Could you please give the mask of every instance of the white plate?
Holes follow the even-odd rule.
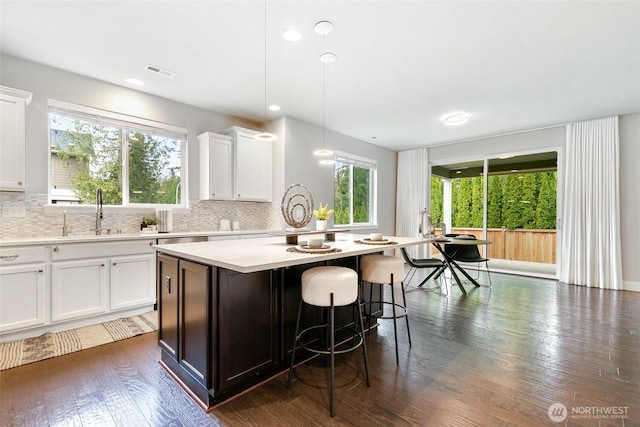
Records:
[[[376,240],[372,240],[368,238],[366,238],[362,239],[362,241],[367,244],[378,245],[385,245],[389,243],[389,240],[387,239]]]
[[[302,245],[298,246],[298,250],[303,252],[316,253],[328,252],[334,249],[332,247],[331,245],[326,244],[319,248],[311,248],[307,245]]]

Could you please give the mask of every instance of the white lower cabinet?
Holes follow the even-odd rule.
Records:
[[[53,248],[51,268],[52,309],[51,322],[67,320],[136,307],[153,305],[156,301],[155,280],[155,253],[151,245],[154,241],[145,240],[139,241],[59,245]]]
[[[156,297],[155,274],[155,254],[143,255],[116,257],[111,259],[110,276],[110,310],[117,310],[147,304],[151,304],[155,303]]]
[[[46,320],[45,303],[45,263],[0,267],[0,333],[32,327],[44,324]]]
[[[52,264],[52,280],[51,285],[52,293],[51,297],[52,311],[51,320],[55,322],[104,313],[108,310],[107,297],[107,259],[88,259],[76,261],[57,262]]]

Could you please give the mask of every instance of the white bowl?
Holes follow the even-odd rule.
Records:
[[[314,239],[309,239],[307,243],[307,247],[315,249],[320,248],[324,245],[324,239],[318,238]]]
[[[369,235],[369,239],[373,241],[379,241],[383,239],[383,237],[382,233],[372,233]]]

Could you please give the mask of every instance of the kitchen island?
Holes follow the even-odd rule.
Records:
[[[387,244],[365,244],[363,235],[339,234],[335,241],[327,242],[333,249],[329,252],[302,253],[299,246],[287,244],[284,236],[219,242],[204,242],[157,245],[157,275],[159,294],[159,344],[161,348],[161,363],[194,399],[206,410],[288,369],[290,351],[292,347],[298,301],[300,296],[300,277],[304,270],[321,265],[340,265],[359,270],[359,256],[429,242],[423,239],[400,237],[387,237]],[[310,307],[303,312],[302,324],[317,324],[324,312]],[[353,313],[345,309],[336,312],[337,321],[350,322]]]

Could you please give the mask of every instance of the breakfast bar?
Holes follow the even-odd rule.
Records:
[[[159,312],[159,344],[161,348],[161,363],[177,382],[206,410],[287,370],[293,341],[297,309],[300,294],[300,277],[306,269],[321,265],[339,265],[359,270],[359,256],[415,245],[429,243],[426,239],[386,236],[380,241],[369,241],[366,236],[342,233],[319,249],[311,250],[302,242],[298,245],[288,244],[284,236],[217,242],[203,242],[156,245]],[[322,312],[310,309],[304,313],[302,322],[315,323]],[[336,317],[351,318],[351,311],[336,312]]]

